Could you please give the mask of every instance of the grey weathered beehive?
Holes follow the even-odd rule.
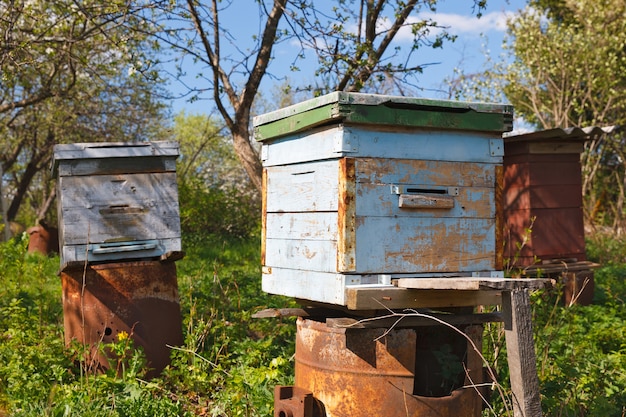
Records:
[[[62,268],[86,262],[101,262],[130,259],[153,259],[181,250],[181,239],[178,196],[176,177],[176,159],[180,153],[176,142],[138,142],[134,143],[81,143],[56,145],[54,149],[53,172],[57,179],[57,189],[59,224],[59,236]]]
[[[502,269],[499,195],[502,179],[503,133],[512,129],[512,106],[458,102],[337,92],[254,118],[254,137],[262,143],[264,176],[262,253],[264,290],[271,293],[338,305],[346,305],[345,289],[354,286],[389,285],[397,278],[480,276],[498,276]]]

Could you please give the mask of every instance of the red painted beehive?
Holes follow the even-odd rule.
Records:
[[[515,261],[515,266],[524,267],[539,262],[554,260],[561,260],[578,262],[586,261],[582,201],[582,180],[580,158],[585,143],[591,136],[602,132],[600,128],[582,129],[577,128],[565,129],[556,129],[542,131],[504,137],[504,214],[506,221],[504,257]]]

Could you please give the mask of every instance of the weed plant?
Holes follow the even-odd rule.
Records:
[[[560,289],[535,292],[531,296],[538,373],[541,392],[542,409],[545,416],[566,417],[600,416],[607,417],[625,417],[626,410],[626,260],[622,249],[626,248],[626,240],[601,236],[586,242],[589,259],[602,264],[595,272],[595,290],[593,304],[588,306],[573,305],[565,306],[562,300]],[[508,388],[508,368],[506,362],[506,350],[502,326],[498,324],[490,324],[486,326],[484,343],[487,359],[497,371],[499,382]],[[499,398],[494,395],[493,400],[496,415],[504,415],[504,408]],[[495,415],[491,411],[485,411],[484,415]]]
[[[260,308],[289,305],[290,301],[264,294],[260,288],[259,238],[227,241],[212,237],[194,240],[186,247],[187,257],[177,263],[181,307],[184,317],[185,346],[172,347],[172,362],[159,378],[145,380],[145,359],[141,350],[134,347],[130,336],[120,333],[118,342],[100,347],[114,354],[111,370],[101,374],[87,373],[86,348],[76,343],[64,346],[61,288],[58,272],[59,258],[26,253],[27,240],[25,236],[0,245],[0,386],[0,416],[248,416],[270,416],[273,412],[273,386],[279,384],[289,384],[292,378],[295,325],[292,321],[277,321],[273,319],[252,319],[253,312]]]
[[[77,343],[65,347],[60,282],[57,274],[59,259],[27,253],[25,236],[0,245],[0,416],[271,416],[273,411],[273,386],[292,384],[295,329],[293,320],[253,319],[251,314],[262,308],[294,306],[291,300],[265,294],[260,287],[259,238],[253,234],[249,238],[234,239],[197,235],[184,238],[186,257],[176,263],[185,338],[184,346],[172,347],[172,361],[159,378],[145,380],[145,359],[140,349],[135,348],[129,335],[118,336],[117,342],[103,347],[117,355],[110,372],[95,375],[86,371],[85,348]],[[601,249],[590,241],[589,254],[602,253],[603,266],[595,274],[595,301],[591,306],[564,306],[557,291],[532,294],[533,322],[543,410],[545,416],[594,416],[621,417],[625,415],[626,395],[626,265],[621,257],[624,243],[603,241]],[[491,324],[485,332],[484,351],[502,386],[509,383],[502,326]],[[505,415],[505,406],[494,392],[491,410],[486,410],[485,415]]]

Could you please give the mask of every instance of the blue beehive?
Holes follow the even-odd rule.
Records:
[[[346,297],[346,289],[365,286],[391,286],[398,278],[498,276],[502,270],[499,193],[502,178],[503,132],[512,129],[512,110],[511,106],[337,92],[254,118],[255,138],[262,143],[264,174],[262,255],[264,291],[303,299],[351,307]]]

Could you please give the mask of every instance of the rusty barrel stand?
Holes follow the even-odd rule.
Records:
[[[276,387],[274,417],[357,417],[374,415],[424,417],[479,417],[487,394],[483,386],[483,360],[477,352],[482,352],[482,323],[504,321],[512,392],[512,408],[515,416],[541,416],[541,409],[532,330],[529,291],[553,285],[549,279],[467,278],[443,279],[398,280],[396,288],[369,289],[363,298],[356,296],[356,307],[363,309],[376,303],[387,303],[390,309],[431,307],[437,309],[454,306],[458,311],[464,305],[469,308],[476,299],[502,306],[501,313],[435,314],[410,314],[399,321],[400,315],[365,318],[327,317],[324,321],[300,317],[297,322],[295,380],[294,387]],[[450,365],[453,357],[460,358],[464,371],[451,392],[432,394],[431,389],[443,382],[443,369],[434,365],[433,351],[445,354],[439,359]],[[442,333],[456,334],[448,325],[458,328],[467,336],[441,337]],[[452,346],[449,350],[438,349],[445,345]],[[438,297],[438,291],[448,295]]]
[[[93,370],[109,369],[109,357],[100,348],[102,344],[118,342],[120,333],[125,331],[132,339],[136,347],[141,347],[144,351],[149,370],[147,376],[152,377],[158,375],[170,362],[171,346],[179,346],[183,343],[182,328],[182,320],[179,302],[175,262],[152,260],[150,261],[134,261],[88,265],[83,268],[77,267],[64,269],[61,273],[63,296],[65,339],[68,344],[74,339],[90,347],[89,359]]]
[[[325,322],[299,318],[297,324],[295,367],[295,386],[310,392],[315,396],[311,414],[300,412],[289,403],[277,401],[275,416],[289,415],[296,416],[404,416],[441,417],[445,416],[466,417],[481,416],[482,402],[476,389],[470,386],[482,382],[482,361],[462,336],[451,334],[450,329],[433,326],[405,328],[400,322],[398,328],[382,328],[383,324],[370,323],[371,327],[355,328],[330,319]],[[448,358],[456,358],[458,363],[453,382],[442,376],[446,372],[431,355],[432,337],[441,343],[441,333],[452,343],[451,352],[443,352]],[[482,339],[482,326],[464,326],[465,332],[479,347]],[[426,392],[417,395],[416,391],[436,391],[447,390],[446,394],[430,395]],[[450,384],[456,384],[456,388],[451,388]]]

